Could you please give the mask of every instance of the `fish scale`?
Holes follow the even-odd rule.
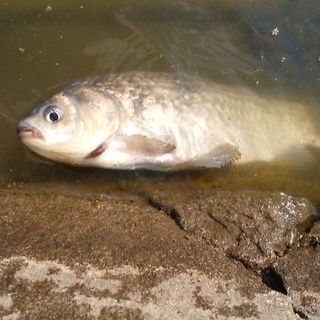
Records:
[[[204,167],[219,167],[232,163],[242,163],[256,161],[270,161],[286,154],[292,155],[295,150],[314,148],[319,148],[319,130],[316,125],[320,119],[319,110],[309,106],[268,97],[262,97],[246,88],[222,85],[196,78],[171,74],[142,72],[129,72],[94,77],[71,84],[46,101],[18,124],[18,134],[21,141],[34,152],[56,161],[83,166],[94,166],[118,169],[132,169],[175,170]],[[56,113],[51,119],[58,119],[53,123],[48,116],[51,112]]]

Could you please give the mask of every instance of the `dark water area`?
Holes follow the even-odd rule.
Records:
[[[73,168],[36,159],[27,152],[15,137],[15,119],[19,119],[56,91],[59,87],[82,78],[99,74],[136,70],[171,72],[199,77],[218,82],[253,88],[258,94],[320,107],[320,4],[318,0],[236,1],[78,1],[65,1],[16,0],[0,2],[0,58],[1,64],[0,83],[0,183],[4,186],[20,186],[31,191],[40,188],[61,193],[120,192],[139,192],[144,190],[162,188],[203,188],[272,190],[305,196],[320,204],[320,159],[301,165],[278,163],[257,163],[210,170],[164,174],[153,172],[121,172],[106,170]]]

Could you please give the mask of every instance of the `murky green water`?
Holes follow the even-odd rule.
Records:
[[[0,2],[0,28],[1,32],[0,49],[0,112],[10,118],[19,119],[45,98],[51,95],[57,87],[88,76],[108,72],[134,70],[163,71],[189,74],[220,82],[253,87],[259,94],[277,96],[282,99],[295,100],[320,107],[320,4],[318,0],[230,1],[84,1],[71,1],[11,0]],[[16,139],[14,122],[0,115],[0,180],[3,185],[19,183],[54,187],[60,192],[87,192],[119,190],[134,190],[165,187],[196,186],[207,188],[249,189],[277,190],[306,196],[320,203],[320,160],[305,166],[294,167],[272,164],[260,164],[189,173],[167,174],[139,172],[113,172],[106,170],[82,169],[72,168],[33,159]]]

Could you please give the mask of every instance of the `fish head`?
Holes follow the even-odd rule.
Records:
[[[35,109],[18,123],[17,130],[17,134],[20,141],[32,151],[46,158],[62,162],[81,165],[87,155],[116,131],[120,123],[119,108],[114,98],[104,94],[88,88],[78,88],[58,93],[39,107]]]

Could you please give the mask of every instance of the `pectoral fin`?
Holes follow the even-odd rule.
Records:
[[[192,166],[194,167],[205,168],[218,168],[230,164],[239,159],[240,159],[241,155],[239,150],[236,146],[229,144],[224,144],[219,146],[213,150],[209,153],[204,155],[197,159],[192,162]]]
[[[112,145],[116,146],[117,150],[123,152],[127,153],[128,155],[146,157],[155,157],[163,155],[172,152],[176,147],[175,145],[169,144],[160,140],[143,136],[137,135],[133,135],[131,136],[117,136],[112,138]]]

